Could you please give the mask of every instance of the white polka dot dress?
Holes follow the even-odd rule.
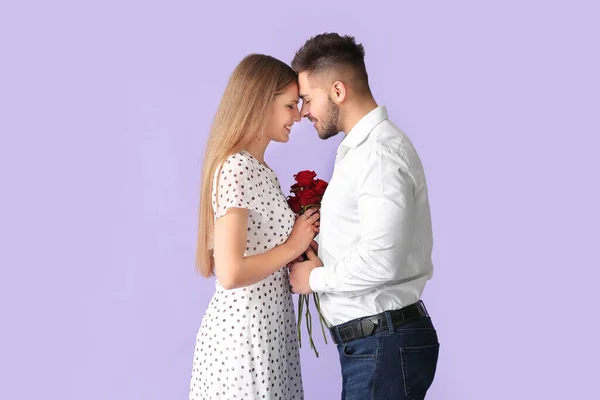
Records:
[[[189,400],[256,399],[300,400],[304,398],[297,340],[296,321],[286,267],[282,268],[259,282],[243,288],[225,290],[217,280],[215,293],[205,313],[197,338],[189,396]],[[263,165],[245,150],[229,157],[223,165],[218,181],[218,198],[215,190],[217,182],[216,175],[213,185],[213,207],[216,219],[224,215],[229,207],[240,207],[249,209],[246,256],[263,253],[285,242],[291,232],[295,217],[287,202],[274,172]]]

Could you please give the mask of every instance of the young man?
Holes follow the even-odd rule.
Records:
[[[351,37],[331,33],[312,37],[296,54],[291,66],[299,75],[300,96],[303,100],[301,115],[313,122],[320,138],[326,139],[344,131],[345,137],[338,149],[332,178],[322,201],[318,255],[308,249],[308,261],[290,264],[290,282],[294,292],[304,294],[319,292],[322,313],[330,325],[330,333],[339,350],[343,381],[342,399],[423,399],[434,378],[439,346],[436,332],[420,297],[426,282],[432,275],[432,229],[426,182],[420,158],[406,135],[389,120],[386,108],[377,104],[370,90],[364,60],[364,48]]]

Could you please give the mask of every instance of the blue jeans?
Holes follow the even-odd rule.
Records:
[[[439,344],[436,332],[429,317],[425,317],[390,330],[338,345],[343,379],[342,400],[423,400],[434,378],[438,358]]]

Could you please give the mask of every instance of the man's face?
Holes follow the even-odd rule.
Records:
[[[302,98],[303,102],[300,113],[301,117],[306,117],[312,122],[321,139],[327,139],[340,133],[339,124],[339,106],[333,102],[327,91],[317,86],[316,80],[309,77],[307,72],[300,72],[298,77],[300,97]]]

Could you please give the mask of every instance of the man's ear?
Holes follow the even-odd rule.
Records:
[[[331,89],[331,93],[330,95],[334,103],[338,104],[343,102],[344,101],[347,94],[347,90],[346,86],[343,82],[339,81],[336,81],[332,84]]]

